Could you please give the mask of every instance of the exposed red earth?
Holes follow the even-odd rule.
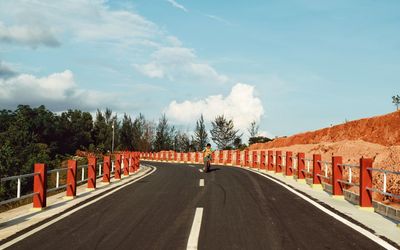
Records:
[[[339,125],[314,131],[297,134],[286,138],[278,138],[271,142],[259,144],[254,144],[249,147],[250,150],[258,150],[263,149],[302,152],[306,153],[306,158],[311,158],[312,154],[321,154],[324,161],[329,161],[333,155],[338,156],[342,156],[344,163],[358,164],[360,157],[374,158],[374,168],[380,168],[395,171],[400,171],[400,111],[384,115],[352,121]],[[387,191],[396,194],[400,194],[400,175],[388,175],[387,183],[388,185]],[[373,172],[373,183],[375,188],[382,189],[383,177],[383,173]],[[388,198],[375,193],[374,198],[378,200],[385,200]],[[357,173],[354,180],[358,181]]]

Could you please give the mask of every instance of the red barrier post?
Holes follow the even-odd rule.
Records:
[[[116,180],[117,180],[121,179],[121,162],[122,156],[119,154],[115,154],[115,166],[114,175]]]
[[[244,164],[242,164],[246,167],[250,167],[249,162],[249,152],[248,150],[244,150]]]
[[[89,156],[88,159],[88,174],[87,189],[92,190],[96,188],[96,174],[97,158],[94,156]]]
[[[314,154],[313,157],[313,185],[321,185],[321,176],[320,178],[321,172],[321,159],[322,159],[320,154]]]
[[[252,168],[256,168],[258,167],[257,160],[257,153],[258,153],[257,151],[253,151],[252,154]]]
[[[298,157],[297,172],[297,180],[305,180],[305,176],[304,172],[305,168],[305,154],[303,153],[298,153],[297,159]]]
[[[77,171],[77,161],[75,160],[68,160],[67,176],[66,193],[66,197],[69,198],[74,198],[76,195],[76,189],[77,183],[76,179]]]
[[[361,158],[360,161],[360,184],[359,188],[360,198],[359,203],[360,207],[373,207],[372,198],[372,191],[368,189],[372,189],[372,171],[368,169],[373,168],[373,159],[365,158]]]
[[[260,169],[264,170],[265,168],[266,170],[266,153],[263,149],[260,153]]]
[[[129,155],[126,153],[125,152],[123,161],[124,165],[123,174],[124,176],[128,176],[129,174]],[[154,155],[152,152],[152,158],[154,161]]]
[[[37,164],[34,164],[34,173],[37,173],[34,177],[33,186],[33,191],[35,194],[33,197],[33,208],[37,210],[40,210],[46,207],[47,193],[47,168],[46,164],[39,163],[35,163]]]
[[[292,155],[293,155],[291,151],[287,151],[286,154],[286,164],[285,175],[288,176],[292,176],[293,174],[293,162]]]
[[[276,151],[276,173],[282,173],[282,151]]]
[[[135,159],[134,154],[132,151],[129,155],[130,159],[129,172],[131,174],[135,172],[135,168],[134,170],[135,164]]]
[[[273,171],[273,152],[274,151],[268,150],[268,161],[267,170],[269,171]]]
[[[232,150],[229,150],[228,152],[227,161],[228,166],[229,165],[233,165],[232,162]]]
[[[225,151],[221,150],[219,151],[219,155],[218,159],[219,157],[218,164],[221,165],[223,164],[223,158],[224,152]]]
[[[332,186],[333,184],[332,191],[332,195],[336,196],[337,195],[343,195],[343,188],[340,182],[340,179],[341,181],[343,177],[342,172],[342,167],[340,166],[342,163],[342,157],[340,156],[333,156],[332,159]]]
[[[109,184],[110,182],[110,177],[111,171],[110,167],[111,163],[111,157],[109,156],[104,156],[103,167],[103,175],[102,182],[105,184]]]
[[[240,150],[236,150],[236,155],[235,164],[236,166],[240,166],[240,162],[241,152]]]

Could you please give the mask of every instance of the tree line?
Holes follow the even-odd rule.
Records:
[[[184,132],[169,122],[164,113],[157,122],[149,120],[142,114],[132,119],[128,114],[124,114],[120,120],[110,108],[104,111],[98,110],[93,118],[91,113],[78,110],[70,110],[60,113],[55,113],[49,110],[45,106],[33,107],[26,105],[20,105],[14,110],[0,110],[0,177],[32,173],[33,164],[37,162],[46,162],[50,168],[58,167],[67,158],[75,155],[77,150],[102,154],[110,153],[114,150],[124,150],[148,152],[152,151],[173,150],[180,152],[184,152],[202,150],[209,142],[213,141],[219,149],[244,149],[247,145],[242,142],[242,134],[236,129],[232,120],[227,118],[223,115],[218,116],[211,123],[211,128],[208,133],[202,114],[195,123],[193,133]],[[249,143],[262,142],[270,139],[263,137],[257,137],[258,127],[255,122],[249,127],[250,139]]]

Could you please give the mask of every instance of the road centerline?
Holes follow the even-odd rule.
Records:
[[[198,248],[198,243],[201,225],[203,213],[203,208],[199,207],[195,209],[196,210],[192,226],[188,241],[187,248],[188,249],[193,250],[197,250]]]

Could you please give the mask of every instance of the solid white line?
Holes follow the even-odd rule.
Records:
[[[200,187],[204,187],[204,179],[200,179],[199,184]]]
[[[292,188],[276,180],[257,171],[256,171],[249,169],[249,171],[253,172],[262,176],[280,185],[303,199],[316,207],[322,211],[336,219],[346,225],[365,236],[386,249],[395,250],[397,249],[387,242],[380,238],[374,234],[355,224],[351,222],[337,214],[322,206],[316,202],[304,195],[298,192]]]
[[[196,210],[192,226],[188,241],[187,248],[188,249],[193,250],[197,250],[198,248],[198,242],[200,231],[203,213],[203,208],[196,208]]]
[[[11,246],[16,243],[30,236],[59,221],[76,212],[81,209],[90,205],[108,196],[109,196],[123,188],[132,184],[150,175],[156,171],[158,169],[155,167],[153,167],[154,169],[148,173],[144,175],[133,181],[119,187],[108,193],[89,202],[70,211],[65,213],[54,219],[38,227],[33,229],[26,233],[10,241],[5,243],[2,245],[0,245],[0,249],[4,249]]]

